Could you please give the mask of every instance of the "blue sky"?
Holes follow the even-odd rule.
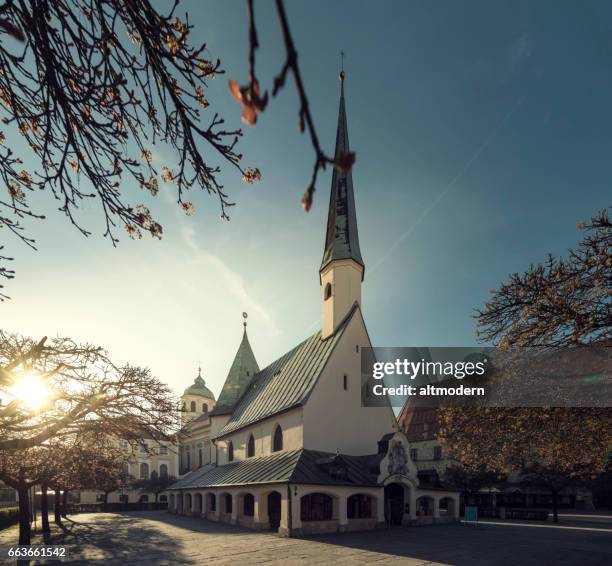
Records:
[[[327,151],[332,152],[338,111],[340,48],[346,52],[346,97],[350,142],[358,157],[353,173],[362,253],[366,266],[362,305],[371,338],[376,346],[466,346],[474,344],[473,309],[487,301],[488,293],[510,274],[575,245],[581,236],[575,225],[610,203],[612,171],[612,5],[605,2],[416,2],[287,2],[287,9],[318,133]],[[124,236],[117,250],[102,237],[95,204],[87,204],[80,217],[95,233],[83,239],[66,223],[50,200],[35,203],[49,218],[30,226],[40,248],[36,254],[3,235],[8,251],[16,256],[17,279],[8,288],[13,300],[0,305],[1,326],[31,335],[68,335],[105,346],[118,358],[147,366],[179,392],[194,379],[199,360],[208,385],[218,394],[241,336],[241,311],[249,312],[249,336],[260,367],[272,361],[318,328],[320,313],[318,270],[322,252],[331,173],[320,175],[313,209],[306,215],[298,204],[311,172],[313,153],[307,138],[297,132],[297,98],[291,81],[240,143],[246,162],[262,169],[263,181],[246,187],[233,169],[225,168],[222,181],[236,204],[229,223],[220,221],[217,201],[203,193],[193,194],[196,216],[186,218],[172,203],[171,189],[163,190],[151,208],[164,225],[165,239],[133,242]],[[190,13],[194,39],[207,42],[211,57],[219,56],[227,73],[210,82],[207,97],[230,125],[240,125],[240,109],[227,91],[227,79],[247,80],[247,28],[245,3],[186,1],[180,5]],[[261,46],[256,58],[260,84],[269,87],[285,59],[273,1],[258,1],[255,6]],[[174,159],[160,147],[154,154],[158,164]],[[125,187],[138,203],[141,192],[137,187]]]

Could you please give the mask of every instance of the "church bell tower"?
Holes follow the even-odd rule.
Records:
[[[344,171],[334,168],[332,178],[325,245],[320,271],[320,281],[322,289],[322,339],[331,336],[346,316],[355,302],[361,304],[361,287],[365,268],[360,251],[351,171]],[[341,90],[335,152],[335,159],[350,151],[344,97],[344,83],[345,75],[343,69],[340,74]]]

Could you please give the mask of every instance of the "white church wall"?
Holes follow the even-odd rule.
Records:
[[[363,455],[375,453],[377,449],[377,441],[385,434],[394,431],[395,417],[390,407],[378,408],[361,406],[361,352],[355,347],[369,347],[370,343],[360,310],[353,317],[331,356],[322,374],[304,407],[304,448],[333,452],[338,450],[342,453],[354,455]],[[344,375],[347,375],[347,389],[344,391]]]
[[[321,273],[322,311],[322,335],[324,339],[331,335],[350,310],[355,302],[361,304],[362,267],[351,260],[337,260],[325,268]],[[332,295],[326,299],[325,294],[329,283]]]
[[[272,451],[272,437],[277,426],[280,425],[283,432],[283,452],[303,448],[302,413],[302,408],[298,407],[285,412],[260,421],[217,440],[220,465],[228,463],[227,454],[227,442],[231,440],[234,448],[234,461],[246,459],[247,449],[247,443],[250,435],[253,434],[255,441],[255,457],[270,455]]]

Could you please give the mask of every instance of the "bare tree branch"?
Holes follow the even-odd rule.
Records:
[[[177,204],[189,215],[194,205],[186,199],[186,192],[195,185],[218,197],[223,219],[228,219],[228,208],[233,205],[218,179],[220,167],[209,162],[202,145],[250,179],[249,169],[242,168],[236,146],[241,130],[224,128],[224,121],[216,112],[206,120],[209,103],[206,97],[207,81],[224,72],[219,62],[206,58],[206,44],[193,48],[189,42],[192,29],[187,15],[182,19],[175,15],[177,0],[167,15],[163,15],[146,0],[34,0],[30,2],[14,1],[3,3],[0,32],[8,40],[0,42],[0,109],[3,124],[14,133],[0,131],[0,177],[8,192],[5,197],[0,196],[0,225],[32,247],[35,243],[23,233],[23,218],[45,218],[31,208],[30,201],[37,190],[51,191],[71,223],[86,237],[91,230],[82,224],[76,214],[83,202],[93,199],[99,203],[105,224],[105,235],[117,244],[116,226],[123,226],[131,237],[140,238],[142,230],[161,238],[162,228],[145,205],[131,203],[124,188],[132,182],[154,196],[163,182],[175,184]],[[40,166],[34,171],[26,170],[7,142],[7,135],[22,135]],[[178,169],[155,163],[152,148],[158,141],[168,146],[178,158]],[[3,267],[0,276],[13,276],[12,272]]]

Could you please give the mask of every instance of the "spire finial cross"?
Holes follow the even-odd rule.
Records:
[[[244,312],[242,314],[243,320],[244,318],[243,325],[246,331],[247,323],[248,314],[245,312]]]
[[[340,52],[341,60],[341,64],[340,79],[343,83],[345,77],[344,66],[344,61],[345,53],[342,49]]]

